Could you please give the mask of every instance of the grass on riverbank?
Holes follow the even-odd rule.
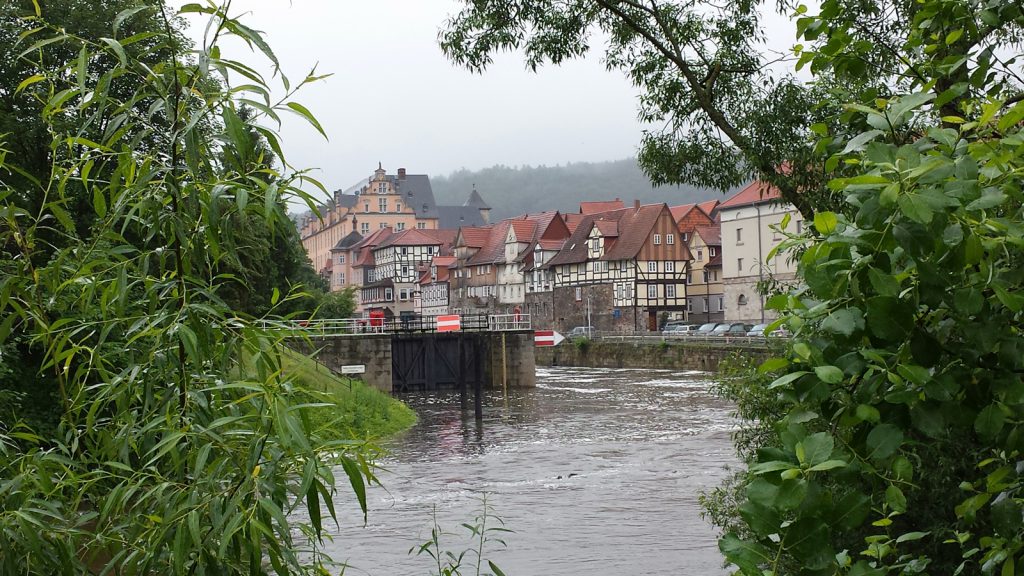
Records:
[[[391,436],[412,426],[416,421],[416,414],[402,402],[358,380],[349,380],[336,375],[324,366],[292,350],[283,349],[282,360],[284,372],[295,377],[301,387],[319,394],[311,394],[310,402],[327,402],[335,404],[336,408],[311,408],[306,415],[314,426],[323,430],[330,436],[340,439],[374,440]]]

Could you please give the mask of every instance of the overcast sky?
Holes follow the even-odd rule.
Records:
[[[320,169],[317,175],[328,189],[344,188],[369,175],[379,162],[392,174],[398,167],[438,177],[461,168],[478,169],[495,165],[553,165],[571,162],[615,160],[635,155],[643,130],[636,118],[636,90],[620,72],[606,72],[596,51],[586,59],[528,72],[521,54],[502,54],[482,76],[473,74],[448,62],[437,45],[437,34],[448,18],[457,12],[461,3],[449,0],[234,0],[232,13],[247,13],[242,22],[264,32],[290,79],[300,79],[316,63],[318,73],[332,73],[332,77],[307,87],[296,98],[318,117],[329,137],[327,141],[300,120],[290,118],[282,130],[286,154],[293,165]],[[242,52],[234,56],[253,61]],[[172,5],[180,6],[184,0],[172,0]]]

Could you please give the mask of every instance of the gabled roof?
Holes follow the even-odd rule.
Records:
[[[613,220],[598,220],[593,223],[603,237],[610,238],[614,238],[619,236],[618,226],[618,222]]]
[[[442,244],[442,241],[436,238],[431,235],[425,234],[423,230],[415,229],[411,229],[393,234],[375,247],[379,249],[391,246],[429,246]]]
[[[670,207],[670,211],[674,220],[677,222],[679,221],[687,215],[698,205],[692,203],[691,204],[687,204],[675,206]]]
[[[483,216],[478,208],[469,206],[437,206],[438,220],[438,227],[444,229],[450,229],[455,230],[462,226],[481,226],[486,224]]]
[[[722,255],[719,251],[714,257],[710,258],[706,264],[705,263],[705,268],[712,267],[722,267]]]
[[[391,228],[380,228],[351,246],[351,250],[361,250],[358,258],[351,266],[358,267],[371,266],[375,265],[375,261],[373,253],[373,249],[381,243],[387,240],[391,235]]]
[[[609,201],[590,201],[580,202],[580,214],[587,215],[595,214],[624,208],[623,201],[617,198],[615,200]]]
[[[488,240],[493,226],[479,227],[460,227],[456,238],[461,237],[463,245],[473,248],[481,248]]]
[[[710,217],[714,218],[716,210],[717,210],[720,204],[720,201],[716,199],[697,204],[697,207]]]
[[[490,208],[484,201],[480,195],[474,187],[467,201],[462,205],[466,207],[471,207],[480,210],[489,210]]]
[[[589,215],[585,215],[583,220],[566,242],[566,246],[548,262],[547,266],[586,262],[588,257],[587,239],[592,228],[599,226],[599,222],[615,222],[620,234],[616,242],[606,250],[600,260],[629,260],[635,258],[644,244],[662,211],[668,209],[664,204],[653,204],[634,208],[630,208]],[[601,227],[609,224],[600,224]]]
[[[579,214],[566,213],[563,216],[566,225],[570,232],[570,233],[574,232],[577,227],[581,224],[586,217],[585,215]]]
[[[755,180],[741,190],[736,194],[718,206],[719,211],[726,209],[736,208],[746,206],[777,201],[781,198],[781,194],[778,188],[759,180]]]
[[[711,246],[721,246],[721,225],[719,224],[714,226],[698,227],[694,231],[700,235],[706,245]]]
[[[467,261],[467,265],[492,264],[504,259],[504,249],[505,241],[510,225],[510,220],[503,220],[494,226],[491,230],[486,243],[472,256]]]
[[[524,219],[518,219],[510,221],[510,226],[515,233],[516,241],[527,243],[531,242],[537,229],[537,223],[533,221]]]
[[[330,251],[332,252],[343,251],[350,248],[362,239],[362,235],[355,231],[352,231],[338,242]]]

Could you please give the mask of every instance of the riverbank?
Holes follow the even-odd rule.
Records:
[[[603,368],[642,368],[680,370],[716,371],[720,362],[734,353],[760,360],[768,358],[771,352],[767,343],[755,342],[720,342],[708,343],[682,339],[650,341],[597,338],[592,340],[583,338],[565,342],[553,347],[538,347],[535,351],[535,359],[537,367],[569,366]]]
[[[330,434],[337,438],[367,440],[377,440],[390,437],[413,426],[417,420],[415,412],[401,401],[368,385],[360,380],[340,377],[326,367],[294,351],[288,350],[283,354],[283,366],[285,373],[294,375],[301,386],[313,392],[309,401],[318,403],[325,402],[334,404],[334,408],[310,408],[307,415],[315,425],[328,430]]]

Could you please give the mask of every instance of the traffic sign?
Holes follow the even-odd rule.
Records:
[[[437,316],[437,332],[458,331],[461,329],[460,322],[460,315],[443,315],[441,316]]]
[[[343,365],[341,368],[341,374],[361,374],[365,373],[365,365]]]
[[[556,346],[565,340],[564,336],[553,330],[537,330],[535,333],[535,346]]]

